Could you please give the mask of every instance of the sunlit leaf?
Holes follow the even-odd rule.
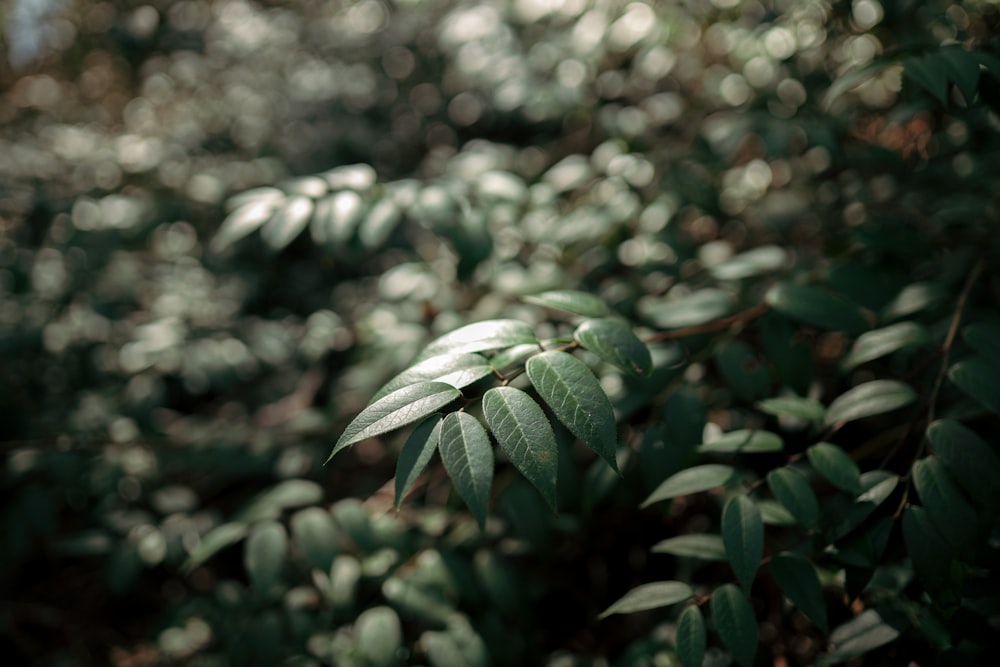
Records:
[[[977,530],[977,513],[965,499],[941,462],[934,458],[926,457],[915,462],[912,468],[912,475],[917,491],[931,521],[957,553],[967,553],[972,550]]]
[[[917,393],[907,384],[893,380],[874,380],[854,387],[833,400],[827,410],[824,423],[828,425],[834,425],[865,418],[898,409],[911,403],[917,399]]]
[[[677,629],[676,646],[677,653],[683,667],[702,667],[706,648],[706,628],[703,616],[697,605],[690,605],[684,609],[678,621]]]
[[[215,252],[220,252],[234,243],[252,233],[270,219],[283,199],[266,196],[251,201],[241,206],[224,219],[211,243],[211,249]]]
[[[512,387],[494,387],[483,395],[483,409],[486,420],[495,438],[510,460],[539,491],[552,509],[556,510],[556,481],[558,465],[557,457],[558,451],[556,440],[548,420],[540,406],[527,393]]]
[[[828,443],[819,443],[807,448],[807,458],[814,469],[836,487],[854,496],[861,492],[860,477],[860,472],[857,465],[845,451],[838,446]]]
[[[728,559],[741,586],[748,594],[763,555],[764,541],[764,530],[760,514],[754,503],[744,495],[737,495],[730,498],[725,505],[722,515],[721,531]]]
[[[791,600],[794,605],[808,617],[825,633],[827,629],[827,618],[821,582],[814,566],[810,561],[796,554],[788,553],[776,554],[770,563],[770,569],[783,594]]]
[[[574,331],[574,338],[583,348],[592,352],[602,359],[636,376],[648,376],[652,371],[652,362],[649,349],[633,332],[628,324],[620,320],[608,318],[586,320]]]
[[[784,505],[800,524],[806,527],[813,527],[817,524],[819,517],[819,506],[815,495],[808,481],[798,472],[786,466],[771,471],[767,476],[767,483],[775,497]]]
[[[911,315],[931,308],[947,298],[949,293],[943,286],[935,282],[921,282],[908,285],[902,289],[896,297],[882,308],[882,319],[894,319]]]
[[[765,295],[765,301],[775,310],[807,324],[823,329],[842,331],[854,335],[861,333],[869,328],[867,320],[861,308],[843,296],[817,286],[782,283],[771,288]]]
[[[996,494],[996,486],[1000,477],[1000,456],[981,438],[972,430],[953,420],[937,420],[927,427],[927,436],[933,450],[961,484],[966,491],[982,505],[995,508],[1000,506],[1000,494]]]
[[[284,565],[287,549],[287,534],[284,527],[276,521],[268,521],[257,524],[251,532],[244,546],[244,564],[252,584],[259,592],[266,592],[275,584]]]
[[[540,353],[539,347],[534,344],[521,344],[498,352],[489,359],[490,366],[497,372],[502,372],[506,370],[510,367],[523,361],[532,355]]]
[[[702,325],[727,315],[731,309],[733,304],[729,293],[713,288],[706,288],[675,299],[661,299],[645,298],[640,301],[639,308],[641,313],[659,327],[669,329]]]
[[[399,652],[403,645],[403,634],[400,619],[394,610],[386,606],[378,606],[363,611],[354,622],[354,636],[359,656],[364,660],[364,664],[373,667],[392,667],[399,664]]]
[[[717,464],[706,464],[683,470],[664,480],[642,504],[642,507],[667,499],[674,498],[699,492],[725,485],[734,477],[736,472],[734,468],[730,466]]]
[[[779,246],[769,245],[752,249],[736,255],[720,263],[713,266],[710,270],[714,277],[720,280],[739,280],[778,270],[784,266],[787,260],[787,252]]]
[[[401,388],[421,382],[440,382],[461,389],[493,372],[489,363],[483,355],[468,353],[452,353],[431,357],[417,363],[403,371],[388,382],[376,392],[370,402],[370,404]]]
[[[777,434],[767,431],[742,429],[725,433],[715,440],[699,445],[698,451],[702,453],[767,453],[781,451],[784,446],[782,439]]]
[[[603,317],[609,313],[609,309],[601,299],[591,294],[575,290],[552,290],[523,297],[523,301],[588,317]]]
[[[499,320],[488,320],[467,325],[442,336],[428,344],[419,358],[424,359],[446,353],[475,352],[510,347],[521,344],[538,344],[538,340],[531,326],[519,320],[503,319]]]
[[[395,505],[398,510],[411,489],[438,449],[442,419],[439,415],[433,415],[422,422],[416,427],[401,449],[397,462],[395,481]]]
[[[261,238],[273,249],[280,250],[292,242],[306,227],[313,212],[313,199],[303,196],[296,196],[288,199],[283,206],[263,227],[261,231]]]
[[[733,584],[725,584],[716,589],[711,595],[710,604],[712,618],[717,632],[723,643],[732,654],[737,663],[743,667],[752,667],[756,653],[758,640],[756,619],[752,608],[743,592]]]
[[[879,613],[873,609],[867,609],[832,631],[829,638],[831,648],[828,653],[821,656],[816,663],[818,667],[839,664],[891,642],[899,636],[900,632],[885,622]]]
[[[756,406],[763,412],[780,417],[789,417],[814,422],[821,422],[825,414],[826,409],[822,404],[811,399],[793,396],[788,396],[761,400]]]
[[[541,397],[567,429],[606,461],[614,470],[618,470],[616,459],[617,442],[616,425],[611,404],[596,378],[585,364],[569,354],[559,351],[548,351],[530,358],[526,365],[527,375]]]
[[[673,605],[688,600],[694,592],[688,584],[677,581],[662,581],[640,585],[630,591],[600,614],[600,619],[615,614],[631,613]]]
[[[461,396],[461,392],[453,386],[437,382],[421,382],[400,389],[387,395],[370,405],[349,424],[337,442],[327,461],[331,459],[340,451],[351,444],[386,433],[426,417]]]
[[[725,547],[721,535],[709,534],[688,534],[666,539],[654,545],[650,550],[656,553],[667,553],[678,556],[714,561],[727,561]]]
[[[929,336],[925,327],[915,322],[901,322],[886,327],[866,332],[857,339],[842,363],[845,368],[851,368],[906,348],[924,344],[929,341]]]
[[[394,201],[389,198],[382,198],[374,205],[360,224],[358,230],[358,237],[361,243],[365,248],[374,249],[383,245],[390,237],[402,218],[402,212]]]
[[[949,379],[964,392],[986,408],[995,413],[1000,415],[1000,375],[997,368],[984,357],[980,356],[975,356],[965,359],[953,365],[948,372]]]
[[[466,503],[481,527],[485,526],[494,470],[494,459],[492,447],[488,435],[478,420],[464,412],[453,412],[446,416],[441,427],[441,436],[439,447],[442,460],[455,489]]]

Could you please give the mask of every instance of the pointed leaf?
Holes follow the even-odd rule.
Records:
[[[952,555],[945,541],[930,520],[924,508],[911,505],[904,510],[902,524],[904,543],[916,575],[934,598],[950,588],[949,572]]]
[[[530,303],[588,317],[603,317],[609,313],[609,309],[601,299],[589,293],[573,290],[551,290],[533,295],[525,296],[523,300]]]
[[[669,499],[704,491],[724,485],[735,477],[735,469],[731,466],[716,464],[707,464],[682,470],[663,481],[642,504],[641,507],[645,507],[651,504],[665,499]]]
[[[693,595],[693,591],[688,584],[677,581],[663,581],[640,585],[630,591],[600,614],[599,619],[615,614],[631,613],[668,606],[687,600]]]
[[[752,501],[744,495],[730,497],[725,506],[722,515],[721,531],[729,562],[743,590],[749,592],[763,555],[764,541],[764,531],[760,513]]]
[[[942,48],[939,53],[939,57],[943,59],[946,64],[949,77],[957,86],[961,92],[967,104],[972,104],[978,88],[980,73],[979,59],[973,54],[956,45]]]
[[[640,312],[661,328],[679,328],[702,325],[727,315],[732,307],[732,299],[729,294],[722,290],[713,288],[706,288],[675,299],[661,299],[647,298],[640,301],[639,306]]]
[[[817,667],[824,667],[844,662],[895,640],[899,636],[900,632],[885,622],[875,609],[867,609],[851,620],[834,629],[830,635],[831,650],[817,660]]]
[[[917,491],[931,521],[952,547],[956,554],[968,553],[973,549],[977,531],[977,513],[963,496],[944,468],[941,462],[933,458],[924,458],[914,463],[912,470],[913,478]]]
[[[648,347],[633,332],[630,326],[621,320],[606,318],[600,319],[588,319],[579,326],[574,333],[574,338],[583,348],[592,352],[603,360],[639,377],[648,376],[652,371],[652,360]]]
[[[683,667],[702,667],[706,649],[706,630],[704,618],[698,606],[690,604],[682,613],[679,619],[677,627],[676,647],[677,653]]]
[[[689,534],[678,536],[661,541],[652,547],[651,551],[658,553],[667,553],[677,556],[713,561],[726,561],[727,557],[725,547],[721,536],[713,534]]]
[[[860,472],[856,464],[846,452],[838,446],[828,443],[819,443],[807,449],[807,458],[814,469],[836,487],[852,495],[861,493]]]
[[[987,507],[996,508],[1000,507],[1000,497],[996,492],[996,485],[1000,477],[1000,458],[992,448],[973,431],[958,422],[948,419],[935,421],[927,428],[927,436],[932,448],[939,458],[968,492],[981,504]]]
[[[758,639],[756,619],[752,607],[742,591],[733,584],[726,584],[716,589],[711,596],[710,604],[711,612],[715,627],[723,643],[741,667],[752,667],[756,653]]]
[[[717,280],[739,280],[778,270],[787,263],[787,252],[779,246],[769,245],[759,247],[736,255],[722,262],[711,267],[710,271]]]
[[[288,199],[284,205],[267,223],[261,230],[261,238],[271,247],[276,250],[280,250],[292,242],[306,227],[313,212],[313,200],[305,196],[296,196]]]
[[[940,101],[943,105],[947,105],[947,67],[944,61],[934,53],[922,56],[915,56],[904,59],[902,63],[906,75],[929,92]]]
[[[454,353],[435,356],[420,361],[397,375],[376,392],[370,402],[370,404],[397,390],[420,382],[441,382],[452,386],[457,389],[461,389],[492,373],[492,368],[486,358],[479,354],[465,353]]]
[[[798,472],[786,466],[771,471],[767,476],[767,483],[773,494],[783,506],[787,508],[800,524],[811,529],[817,524],[819,519],[819,508],[817,499],[808,481]]]
[[[485,526],[494,470],[494,460],[492,447],[488,435],[478,420],[465,412],[454,412],[446,416],[441,428],[441,437],[439,448],[442,460],[456,490],[466,503],[481,527]]]
[[[767,453],[781,451],[784,446],[782,439],[776,434],[768,431],[756,430],[736,430],[724,434],[711,442],[700,444],[697,450],[702,453]]]
[[[967,326],[963,329],[962,336],[964,341],[984,358],[989,360],[995,368],[1000,369],[1000,325],[978,323]]]
[[[244,564],[252,584],[259,592],[266,592],[275,584],[284,565],[287,551],[287,535],[284,527],[276,521],[268,521],[256,525],[250,534],[244,546]]]
[[[1000,414],[1000,374],[997,370],[984,356],[975,356],[963,360],[952,366],[947,373],[953,383],[983,406],[996,414]]]
[[[833,425],[856,420],[888,412],[912,403],[917,397],[916,392],[907,384],[892,380],[874,380],[854,387],[832,401],[828,409],[824,421],[825,425]]]
[[[915,322],[901,322],[864,333],[854,343],[849,353],[844,359],[842,363],[845,368],[851,368],[887,355],[902,349],[927,343],[930,339],[925,327]]]
[[[508,319],[482,321],[464,326],[440,337],[429,344],[419,358],[424,359],[446,353],[475,352],[510,347],[521,344],[529,344],[538,345],[538,341],[533,329],[527,324],[521,321]]]
[[[421,382],[403,388],[389,394],[370,405],[351,422],[340,437],[329,457],[327,462],[340,451],[351,444],[386,433],[426,417],[461,396],[461,392],[453,386],[437,382]]]
[[[774,309],[793,318],[818,328],[845,332],[852,335],[856,335],[868,329],[868,323],[860,307],[845,297],[817,286],[782,283],[771,288],[765,295],[765,301]]]
[[[800,611],[813,621],[820,630],[827,633],[827,618],[821,583],[815,568],[809,560],[793,553],[783,553],[775,556],[770,563],[771,572],[782,591]]]
[[[758,409],[765,413],[780,417],[789,417],[814,422],[821,422],[825,414],[825,407],[818,402],[811,399],[793,396],[766,399],[757,403]]]
[[[330,513],[324,509],[316,507],[312,507],[301,510],[292,516],[291,523],[293,538],[311,565],[322,572],[328,572],[337,550],[338,543],[336,526]]]
[[[440,415],[433,415],[419,424],[414,430],[403,446],[397,461],[395,480],[395,505],[398,510],[415,483],[433,456],[439,445],[441,425],[443,421]]]
[[[614,470],[618,470],[616,459],[617,442],[616,425],[612,407],[599,382],[585,364],[569,354],[561,351],[548,351],[530,358],[526,365],[527,376],[541,397],[567,429],[606,461]]]
[[[526,393],[513,387],[503,386],[490,389],[483,397],[483,411],[487,422],[495,438],[510,460],[539,491],[552,509],[556,511],[556,484],[558,464],[558,449],[554,434],[544,412],[535,400]]]

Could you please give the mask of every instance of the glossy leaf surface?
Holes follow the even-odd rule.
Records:
[[[492,447],[488,435],[478,420],[464,412],[454,412],[446,416],[441,427],[439,448],[442,460],[456,490],[465,502],[481,527],[485,526],[494,470],[494,459]]]

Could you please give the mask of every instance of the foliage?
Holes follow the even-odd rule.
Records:
[[[996,552],[1000,352],[998,207],[1000,54],[990,36],[999,19],[992,3],[783,2],[445,2],[254,3],[241,0],[134,3],[74,1],[35,16],[12,4],[7,25],[39,24],[46,54],[5,65],[0,200],[0,411],[4,426],[0,641],[14,662],[36,664],[552,665],[765,664],[909,663],[933,653],[940,664],[986,664],[998,615]]]

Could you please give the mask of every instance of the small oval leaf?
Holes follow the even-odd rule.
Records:
[[[767,476],[767,483],[774,496],[796,519],[800,524],[808,528],[815,527],[819,519],[819,507],[817,499],[808,481],[799,472],[787,467],[783,467],[771,471]]]
[[[338,547],[337,529],[329,512],[324,509],[316,507],[310,507],[302,510],[293,515],[291,521],[292,534],[295,541],[313,567],[324,572],[328,572]]]
[[[763,400],[757,403],[757,407],[763,412],[779,417],[789,417],[814,422],[821,422],[825,414],[826,408],[817,401],[800,397],[789,396],[785,397],[779,397]]]
[[[523,321],[508,319],[482,321],[464,326],[440,337],[427,345],[420,357],[424,359],[446,353],[475,352],[510,347],[521,344],[538,344],[538,340],[532,328]]]
[[[888,412],[902,407],[915,401],[917,396],[913,388],[902,382],[891,380],[874,380],[854,387],[832,401],[828,409],[824,421],[826,425],[840,424]]]
[[[403,635],[400,619],[394,610],[386,606],[378,606],[366,610],[359,615],[354,624],[354,637],[358,652],[367,667],[392,667],[399,664],[399,652],[403,644]]]
[[[759,430],[737,430],[723,434],[714,441],[700,444],[697,451],[704,453],[768,453],[781,451],[785,445],[779,435],[770,432]]]
[[[852,495],[856,495],[861,492],[860,473],[858,466],[844,450],[837,446],[829,443],[819,443],[807,449],[807,457],[812,467],[821,475],[836,487]]]
[[[780,553],[771,560],[770,569],[783,594],[791,600],[793,604],[825,633],[827,632],[827,618],[821,582],[813,564],[804,557],[791,553]]]
[[[628,324],[620,320],[609,318],[588,319],[579,326],[574,333],[574,339],[584,348],[594,353],[603,360],[639,377],[649,375],[652,371],[652,361],[649,349],[633,332]]]
[[[656,553],[668,553],[672,555],[712,561],[727,561],[727,556],[722,536],[713,534],[690,534],[678,536],[664,540],[654,545],[650,550]]]
[[[844,662],[895,640],[900,635],[899,631],[886,623],[875,609],[867,609],[849,621],[834,629],[830,635],[831,650],[817,661],[817,667],[824,667]]]
[[[689,605],[682,613],[677,624],[676,650],[683,667],[702,667],[706,649],[706,628],[704,619],[698,605]]]
[[[1000,373],[985,357],[975,356],[963,360],[952,366],[948,372],[949,379],[964,392],[974,399],[983,406],[996,414],[1000,414]]]
[[[260,592],[266,592],[275,584],[285,561],[287,550],[287,534],[284,527],[276,521],[267,521],[256,525],[250,534],[244,546],[244,564],[253,586]]]
[[[943,419],[928,425],[927,436],[933,450],[971,496],[984,506],[1000,510],[1000,497],[996,492],[996,485],[1000,477],[1000,456],[981,438],[975,432],[955,420]]]
[[[784,266],[787,260],[787,254],[783,248],[773,245],[768,245],[752,249],[736,255],[714,266],[709,270],[717,280],[739,280],[778,270]]]
[[[693,595],[693,591],[688,584],[677,581],[663,581],[640,585],[630,591],[600,614],[600,619],[615,614],[631,613],[673,605],[688,599]]]
[[[759,510],[749,498],[743,495],[738,495],[730,498],[723,509],[721,526],[723,541],[730,564],[743,590],[749,592],[763,555],[764,543],[764,529]]]
[[[809,325],[828,330],[843,331],[852,335],[856,335],[868,329],[868,322],[861,308],[842,295],[834,293],[818,286],[782,283],[774,286],[765,294],[765,301],[775,310]]]
[[[395,505],[398,510],[409,492],[430,461],[438,447],[440,439],[440,431],[443,420],[439,415],[434,415],[420,423],[414,430],[403,446],[397,461],[395,480]]]
[[[295,196],[288,199],[285,204],[263,227],[261,231],[261,237],[272,249],[279,250],[288,245],[305,229],[313,212],[314,201],[309,197],[303,196]]]
[[[926,457],[915,462],[912,469],[913,480],[921,500],[931,521],[952,547],[957,555],[970,552],[974,547],[977,535],[977,513],[965,499],[938,459]]]
[[[742,591],[733,584],[726,584],[714,590],[710,602],[711,613],[718,634],[737,662],[743,667],[753,667],[758,642],[757,625],[753,609]]]
[[[465,412],[454,412],[446,416],[441,428],[441,437],[439,448],[442,460],[456,490],[466,503],[481,527],[485,527],[494,470],[494,460],[492,447],[488,435],[478,420]]]
[[[603,317],[609,313],[609,309],[603,301],[594,295],[585,292],[574,290],[550,290],[538,294],[526,296],[522,300],[530,303],[588,317]]]
[[[849,369],[859,365],[882,357],[902,349],[927,343],[930,339],[925,327],[915,322],[901,322],[886,327],[866,332],[857,339],[848,354],[842,362],[843,366]]]
[[[662,299],[649,297],[641,299],[639,303],[639,311],[659,327],[667,329],[689,327],[705,324],[728,314],[733,306],[732,299],[728,293],[720,289],[706,288],[675,299]]]
[[[686,469],[674,474],[662,482],[642,504],[642,508],[659,501],[704,491],[724,485],[735,476],[735,469],[731,466],[716,464],[707,464]]]

